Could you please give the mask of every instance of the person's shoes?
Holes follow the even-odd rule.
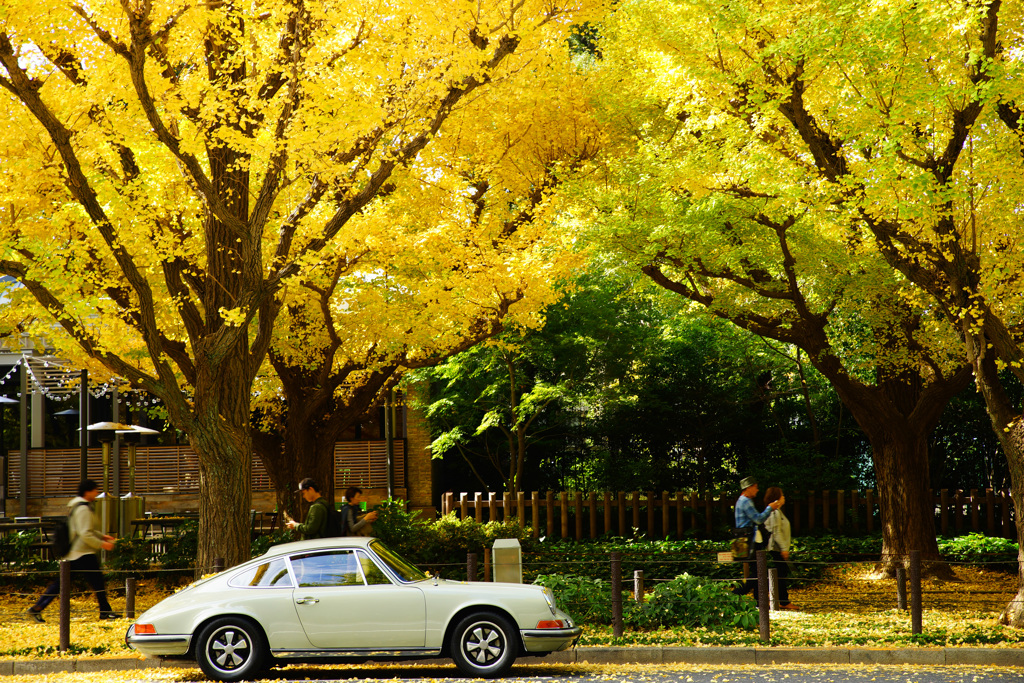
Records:
[[[102,620],[107,619],[120,619],[122,615],[118,612],[110,611],[100,612],[99,618]]]
[[[781,609],[786,610],[798,610],[799,608],[794,605],[795,604],[789,603],[784,605],[780,605]]]
[[[45,623],[45,622],[41,615],[40,611],[29,608],[26,612],[28,618],[35,621],[39,623]]]

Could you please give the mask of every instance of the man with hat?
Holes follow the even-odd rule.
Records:
[[[293,520],[287,520],[286,525],[291,529],[297,529],[303,539],[314,539],[323,537],[326,531],[329,512],[327,507],[328,503],[321,495],[318,485],[314,479],[307,477],[300,482],[298,491],[306,502],[310,504],[305,522],[301,524]]]
[[[740,481],[741,493],[735,505],[735,526],[738,532],[741,528],[746,531],[750,556],[754,558],[756,551],[767,549],[769,533],[762,525],[773,511],[783,506],[785,500],[783,496],[769,504],[763,511],[758,512],[753,501],[759,491],[757,479],[749,475]],[[733,590],[734,594],[741,595],[757,589],[758,575],[755,561],[753,574],[740,586]]]

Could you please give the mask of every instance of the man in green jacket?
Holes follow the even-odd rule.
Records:
[[[298,529],[303,539],[314,539],[323,537],[325,532],[329,513],[327,508],[328,502],[322,498],[318,485],[312,478],[307,477],[300,482],[298,491],[306,502],[310,504],[305,522],[301,524],[293,520],[287,520],[286,525],[292,529]]]

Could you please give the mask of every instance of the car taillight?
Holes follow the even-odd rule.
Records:
[[[537,629],[550,629],[563,628],[564,624],[562,620],[543,620],[538,622]]]
[[[134,631],[136,635],[143,634],[156,634],[156,627],[152,624],[146,624],[136,623]]]

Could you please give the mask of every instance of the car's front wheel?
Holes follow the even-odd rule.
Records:
[[[454,631],[451,646],[452,658],[459,669],[464,673],[471,676],[492,678],[502,676],[510,669],[517,655],[517,634],[515,629],[506,618],[494,613],[483,612],[470,615],[459,622]]]
[[[267,647],[261,630],[249,620],[235,617],[223,617],[215,620],[206,625],[200,633],[196,648],[196,659],[201,669],[208,677],[222,681],[236,681],[255,677],[264,670],[267,657]]]

